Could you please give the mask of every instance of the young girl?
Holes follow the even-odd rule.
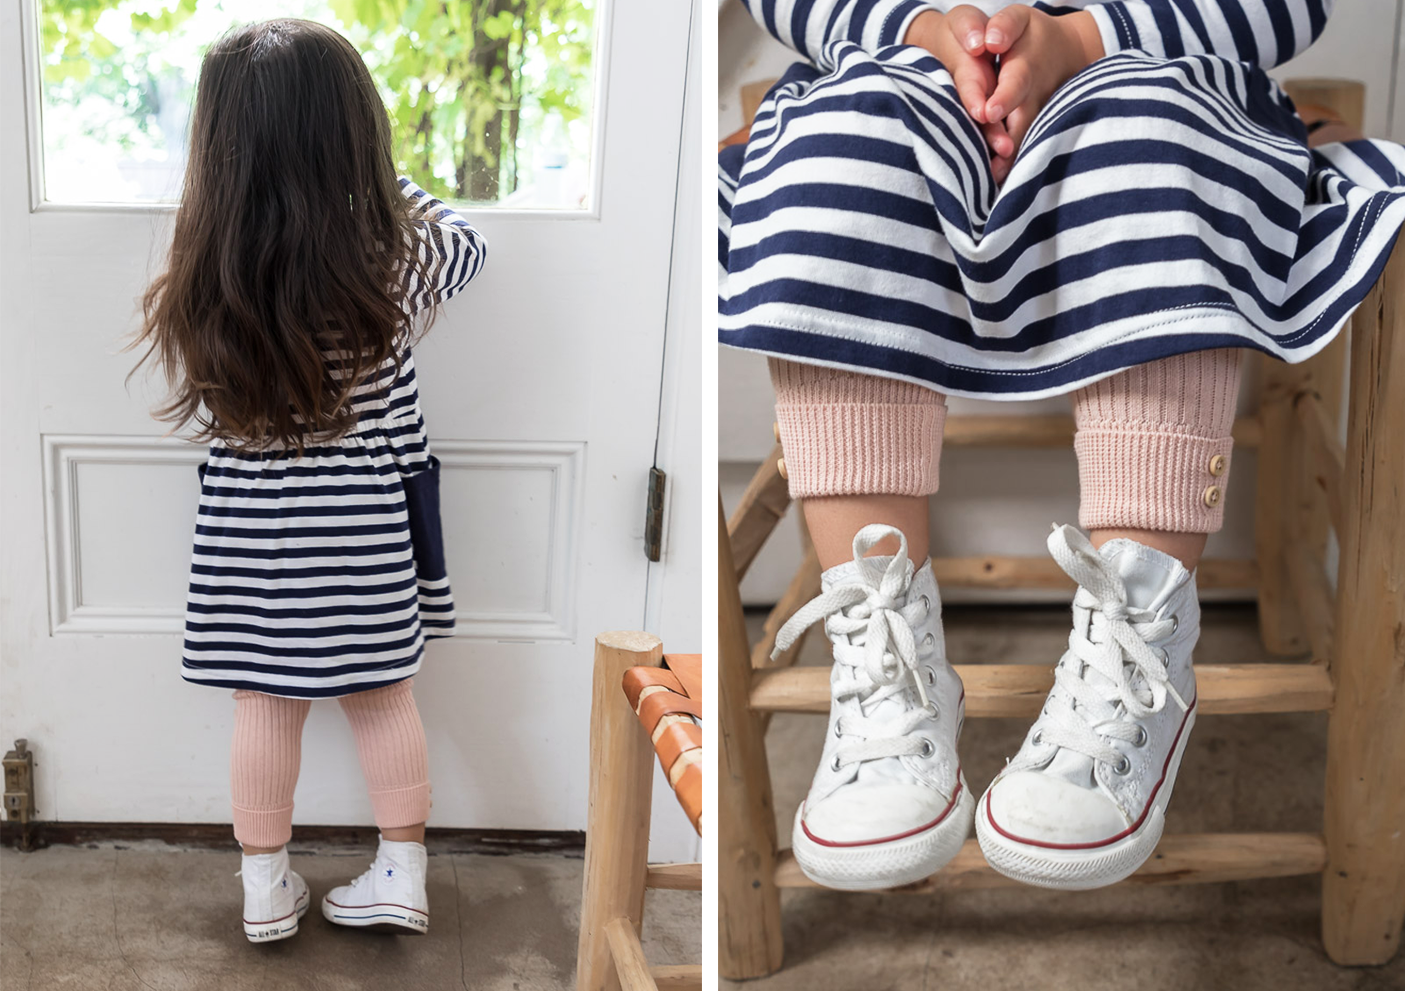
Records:
[[[1362,140],[1307,149],[1304,123],[1264,70],[1292,58],[1322,32],[1328,0],[1142,0],[967,6],[905,0],[745,0],[764,28],[815,63],[794,65],[764,100],[746,143],[721,153],[721,341],[769,355],[790,491],[802,504],[824,570],[822,594],[780,631],[778,651],[812,622],[824,621],[834,649],[830,730],[809,794],[794,818],[793,851],[808,877],[832,887],[870,888],[907,884],[936,871],[958,851],[974,819],[981,848],[996,871],[1033,885],[1092,888],[1130,875],[1154,850],[1197,709],[1191,655],[1200,627],[1194,572],[1207,536],[1221,527],[1242,348],[1300,362],[1327,345],[1379,275],[1405,217],[1405,148]],[[1046,703],[1015,756],[976,802],[962,774],[956,743],[963,715],[961,683],[944,656],[938,589],[928,562],[928,496],[936,491],[945,395],[1021,400],[1072,392],[1084,532],[1058,525],[1047,540],[1055,560],[1077,582],[1072,631]]]
[[[182,671],[190,682],[235,691],[235,726],[231,763],[234,831],[243,848],[244,932],[254,943],[291,937],[308,907],[309,891],[287,860],[301,733],[312,699],[336,697],[352,726],[382,841],[369,871],[323,897],[323,913],[332,923],[415,934],[428,930],[423,833],[431,801],[425,736],[410,687],[428,639],[453,634],[454,612],[440,538],[437,461],[429,454],[409,344],[438,307],[479,273],[484,242],[468,223],[394,171],[388,117],[370,75],[354,48],[334,31],[306,20],[275,20],[232,31],[210,48],[200,74],[186,178],[167,270],[147,290],[142,338],[165,371],[174,395],[158,415],[179,425],[194,424],[212,447],[201,477]]]

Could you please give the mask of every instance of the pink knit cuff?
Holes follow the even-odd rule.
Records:
[[[371,791],[370,796],[375,824],[382,830],[409,827],[428,821],[430,809],[430,784],[426,782],[400,789],[383,791]]]
[[[1208,438],[1151,429],[1122,429],[1100,427],[1079,430],[1074,437],[1079,466],[1081,497],[1079,524],[1085,529],[1127,528],[1188,533],[1216,533],[1223,525],[1224,499],[1231,463],[1232,437]]]
[[[254,847],[269,848],[282,847],[290,841],[292,832],[293,805],[274,809],[249,809],[232,806],[233,829],[235,837],[241,844]]]
[[[937,492],[939,481],[939,455],[946,410],[944,396],[924,387],[892,379],[772,360],[771,373],[777,396],[776,413],[792,499],[828,496],[879,494],[923,496]]]

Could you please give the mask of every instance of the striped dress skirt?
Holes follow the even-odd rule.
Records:
[[[947,70],[925,49],[892,43],[876,49],[836,39],[791,68],[764,99],[746,143],[719,155],[720,338],[722,343],[792,360],[906,380],[959,396],[1019,401],[1064,393],[1133,365],[1202,348],[1248,347],[1297,363],[1326,346],[1376,281],[1405,220],[1405,148],[1367,139],[1307,149],[1305,128],[1285,94],[1255,65],[1205,53],[1166,58],[1129,48],[1093,63],[1058,90],[1033,124],[1002,187],[995,187],[983,138],[962,108]]]
[[[430,453],[419,403],[412,355],[406,349],[398,371],[392,361],[358,389],[353,401],[360,420],[352,433],[329,444],[307,448],[301,457],[290,451],[245,451],[215,443],[201,472],[201,486],[188,597],[182,675],[189,682],[298,698],[336,697],[405,680],[419,669],[426,640],[454,634],[454,605],[445,566],[439,511],[439,465]]]

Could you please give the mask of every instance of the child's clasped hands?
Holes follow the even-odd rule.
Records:
[[[1057,16],[1014,3],[989,17],[975,6],[961,5],[946,13],[926,11],[914,18],[904,42],[929,50],[951,73],[964,109],[983,132],[990,150],[992,172],[997,183],[1004,183],[1016,153],[1033,120],[1058,88],[1074,75],[1105,54],[1098,27],[1091,14],[1083,10]]]

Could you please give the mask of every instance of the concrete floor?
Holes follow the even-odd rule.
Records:
[[[551,991],[573,988],[583,860],[559,855],[488,856],[437,852],[431,840],[429,865],[430,931],[425,937],[384,936],[335,927],[320,917],[320,895],[364,871],[372,852],[333,848],[292,848],[292,865],[310,884],[314,902],[296,937],[270,944],[250,945],[240,926],[241,890],[238,853],[175,849],[159,843],[57,847],[24,855],[7,850],[0,857],[0,988],[4,991],[242,991]],[[654,963],[692,963],[700,958],[700,900],[695,893],[650,891],[644,933],[645,952]]]
[[[921,895],[840,894],[808,888],[783,892],[784,969],[769,978],[722,986],[757,991],[884,991],[1029,988],[1046,991],[1399,991],[1405,988],[1405,951],[1383,968],[1341,969],[1327,961],[1318,938],[1320,880],[1311,877],[1243,883],[1059,893],[1027,888]],[[1207,716],[1198,722],[1183,764],[1168,818],[1167,832],[1321,830],[1326,719],[1322,714]],[[959,662],[1055,660],[1067,644],[1067,609],[951,608],[947,610],[948,655]],[[807,789],[823,744],[824,720],[815,715],[777,715],[767,736],[779,834],[787,846],[792,816]],[[962,733],[962,757],[969,785],[980,794],[1028,729],[1024,720],[971,719]],[[1263,660],[1251,607],[1207,605],[1198,661],[1245,662]],[[829,664],[824,637],[811,634],[800,663]],[[758,635],[762,616],[751,617],[753,639]]]

